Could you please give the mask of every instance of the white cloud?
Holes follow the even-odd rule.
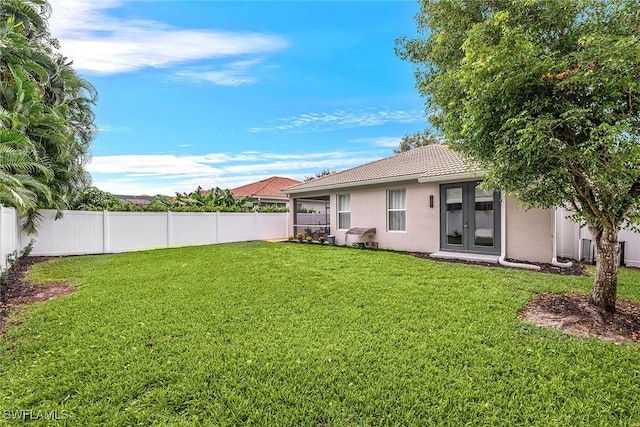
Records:
[[[108,12],[123,5],[127,1],[121,0],[103,0],[97,1],[75,0],[50,0],[53,12],[49,21],[52,34],[60,40],[63,53],[74,61],[74,68],[81,71],[103,74],[129,72],[148,67],[162,68],[181,63],[190,63],[203,60],[248,55],[264,54],[285,48],[288,44],[281,36],[251,32],[231,32],[196,29],[185,29],[172,27],[160,22],[111,17]]]
[[[359,138],[351,140],[350,142],[357,143],[363,143],[370,144],[375,146],[393,148],[397,148],[401,141],[402,137],[370,137],[366,138]]]
[[[172,194],[176,192],[192,191],[198,186],[209,188],[216,186],[224,188],[231,188],[276,175],[285,176],[298,179],[324,169],[340,170],[378,159],[377,153],[368,152],[324,152],[301,154],[261,153],[257,152],[229,153],[211,153],[199,156],[193,155],[184,156],[171,154],[95,156],[87,168],[94,178],[94,185],[106,191],[124,194]]]
[[[208,82],[216,85],[233,87],[248,84],[255,84],[259,79],[244,74],[227,70],[215,71],[207,71],[185,70],[176,72],[173,76],[175,80],[187,81],[197,83]]]
[[[217,70],[201,67],[184,69],[175,72],[173,76],[174,80],[180,80],[195,83],[210,83],[223,86],[238,86],[246,84],[253,84],[257,82],[257,78],[249,75],[249,71],[262,63],[261,59],[252,59],[233,62]]]
[[[92,173],[116,173],[143,174],[147,176],[159,175],[210,174],[220,174],[219,170],[210,165],[216,161],[208,161],[203,158],[198,159],[194,156],[156,155],[115,155],[113,156],[97,156],[93,157],[92,162],[87,166],[87,170]]]
[[[122,132],[129,131],[132,129],[128,126],[123,126],[103,125],[97,125],[97,127],[98,131],[103,132]]]
[[[250,128],[249,131],[254,132],[277,131],[322,131],[347,128],[375,126],[382,125],[388,123],[416,123],[424,120],[423,112],[419,110],[394,110],[384,109],[378,110],[370,109],[362,110],[353,111],[341,110],[329,113],[310,113],[274,120],[268,126]]]

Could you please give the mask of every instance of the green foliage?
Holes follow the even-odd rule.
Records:
[[[9,269],[14,268],[19,264],[24,257],[28,257],[32,251],[35,243],[35,239],[30,239],[29,243],[19,252],[16,250],[12,252],[7,255],[8,268],[0,273],[0,285],[4,284],[7,279],[9,275]],[[2,303],[4,304],[4,300]]]
[[[209,190],[204,190],[199,186],[194,192],[188,193],[177,193],[172,205],[179,207],[192,207],[210,209],[244,209],[252,207],[249,196],[237,199],[229,189],[223,189],[216,187]]]
[[[516,197],[527,207],[551,208],[563,205],[575,211],[574,219],[586,222],[599,250],[598,273],[594,279],[593,302],[609,311],[615,310],[615,288],[618,252],[617,233],[622,226],[637,224],[640,218],[640,2],[636,0],[557,0],[551,1],[505,0],[488,1],[424,0],[417,21],[422,38],[398,40],[397,54],[416,65],[417,88],[426,99],[432,122],[447,138],[449,145],[480,164],[488,173],[485,177],[485,188],[495,188]]]
[[[515,195],[528,206],[550,207],[566,205],[577,210],[578,216],[596,225],[617,227],[626,221],[638,219],[640,188],[640,80],[639,2],[635,0],[562,0],[542,2],[519,0],[484,1],[425,1],[418,19],[418,26],[424,37],[416,40],[400,39],[397,53],[417,66],[417,87],[427,100],[432,122],[444,132],[451,146],[478,161],[488,170],[487,185]]]
[[[407,134],[403,136],[399,144],[398,148],[393,150],[394,154],[399,154],[403,152],[409,151],[416,148],[425,146],[433,144],[438,144],[442,143],[441,139],[432,133],[428,129],[414,134]]]
[[[81,191],[71,207],[74,210],[97,211],[105,210],[114,211],[120,211],[127,210],[126,203],[120,200],[112,194],[101,190],[95,187],[87,187]]]
[[[310,245],[247,243],[59,259],[36,266],[29,278],[38,281],[69,281],[78,287],[77,293],[25,309],[11,318],[4,336],[0,337],[0,408],[67,411],[67,425],[319,425],[372,425],[600,426],[633,425],[640,417],[640,394],[636,393],[640,362],[638,345],[622,345],[565,337],[561,332],[538,328],[518,320],[517,313],[535,292],[585,292],[589,287],[589,278],[556,276],[531,272],[427,261],[396,253]],[[640,301],[639,272],[622,269],[620,285],[622,297]]]
[[[170,211],[175,212],[287,212],[287,207],[281,208],[273,206],[262,206],[251,202],[250,198],[235,199],[232,192],[227,189],[223,190],[217,187],[206,191],[199,187],[194,191],[189,193],[176,193],[175,197],[156,195],[148,205],[136,205],[122,201],[109,192],[105,192],[94,187],[88,187],[82,190],[72,205],[72,210],[82,210],[93,211],[98,210],[119,211],[162,212]]]
[[[322,171],[318,172],[313,175],[307,176],[304,178],[304,182],[306,182],[319,178],[330,175],[336,173],[336,171],[326,168],[328,169],[323,169]]]
[[[22,155],[23,164],[31,164],[30,170],[25,171],[2,170],[6,174],[16,176],[13,181],[0,178],[0,201],[17,208],[20,215],[26,219],[25,230],[34,233],[37,208],[65,209],[70,207],[78,192],[88,184],[89,176],[83,167],[89,156],[89,145],[95,134],[93,107],[98,97],[93,86],[78,75],[71,66],[71,62],[58,51],[58,42],[49,35],[47,20],[51,12],[49,4],[44,0],[0,0],[0,127],[4,135],[0,136],[0,145],[11,139],[11,156]],[[0,157],[9,155],[6,150],[0,150]]]

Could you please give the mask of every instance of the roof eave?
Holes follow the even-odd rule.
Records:
[[[440,182],[459,181],[480,178],[486,174],[486,171],[472,171],[468,172],[452,174],[432,176],[423,176],[418,178],[418,183],[429,183]]]
[[[285,195],[280,196],[268,195],[253,195],[252,197],[256,199],[263,200],[271,200],[284,201],[288,201],[288,197]]]
[[[423,174],[417,174],[413,175],[408,175],[375,179],[362,181],[355,181],[314,187],[299,189],[285,189],[282,191],[291,194],[308,193],[312,192],[327,191],[345,188],[391,183],[413,180],[418,180]]]

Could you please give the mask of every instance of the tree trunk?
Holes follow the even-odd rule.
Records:
[[[610,227],[605,227],[601,229],[589,226],[590,230],[595,242],[596,254],[596,269],[593,288],[591,298],[591,302],[598,307],[610,313],[615,313],[619,263],[620,257],[620,246],[618,240],[618,230]]]

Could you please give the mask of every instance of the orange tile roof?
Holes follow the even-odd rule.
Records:
[[[247,196],[256,198],[261,197],[269,197],[286,198],[286,195],[281,192],[282,189],[299,184],[302,182],[292,179],[283,177],[274,176],[257,182],[248,184],[232,189],[231,190],[235,197],[245,197]]]

